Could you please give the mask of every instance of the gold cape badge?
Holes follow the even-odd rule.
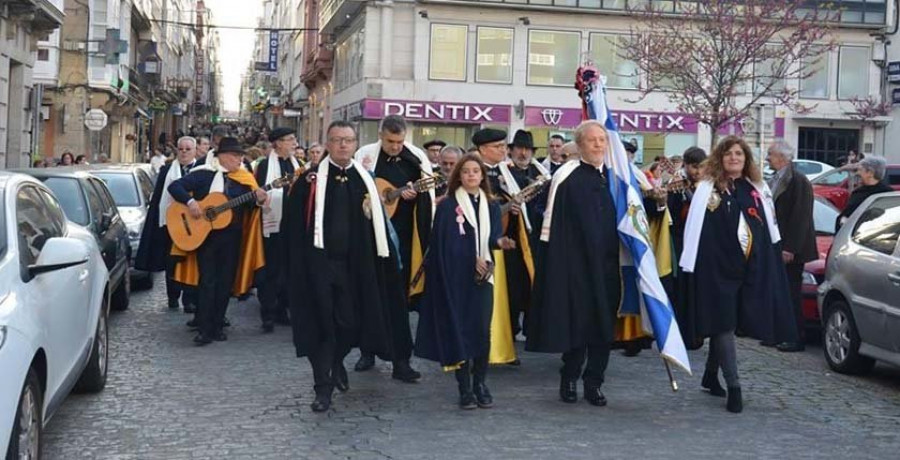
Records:
[[[362,210],[364,215],[368,220],[372,220],[372,208],[370,198],[368,194],[366,194],[362,203]]]
[[[710,212],[714,212],[720,205],[722,200],[720,195],[717,191],[713,191],[710,196],[709,200],[707,204],[707,207]]]

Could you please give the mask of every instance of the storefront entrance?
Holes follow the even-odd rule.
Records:
[[[850,149],[859,152],[860,131],[851,129],[815,128],[800,127],[798,137],[798,158],[818,161],[837,166],[844,163]]]

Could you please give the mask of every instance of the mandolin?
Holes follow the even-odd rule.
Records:
[[[171,203],[166,213],[167,223],[167,229],[173,243],[180,249],[188,252],[193,251],[200,247],[211,232],[225,228],[231,223],[233,216],[232,209],[245,204],[255,201],[255,190],[229,200],[224,193],[217,192],[209,193],[204,199],[197,201],[202,211],[202,217],[196,219],[191,217],[188,205],[177,202]],[[292,177],[285,175],[262,188],[266,191],[283,187],[291,183]]]
[[[501,206],[501,216],[503,232],[505,234],[509,224],[509,211],[514,204],[522,205],[527,203],[539,195],[546,186],[550,184],[551,176],[540,176],[523,188],[517,193],[511,197],[509,201]]]
[[[388,216],[392,218],[395,213],[401,196],[404,191],[410,190],[414,190],[418,193],[424,192],[442,185],[445,181],[444,177],[438,174],[434,174],[420,179],[410,185],[406,185],[398,188],[385,179],[379,178],[375,178],[375,184],[383,203],[384,209]]]

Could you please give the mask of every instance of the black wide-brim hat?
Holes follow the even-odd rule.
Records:
[[[222,153],[235,153],[240,155],[244,155],[245,153],[240,143],[236,138],[232,137],[225,137],[220,140],[218,147],[214,150],[214,154],[218,155]]]
[[[517,130],[514,136],[512,143],[509,144],[509,148],[517,147],[521,147],[526,148],[533,150],[535,149],[534,145],[533,136],[530,132],[522,130]]]
[[[444,142],[440,140],[432,140],[423,144],[423,146],[426,150],[434,146],[438,146],[442,148],[448,145]]]
[[[282,127],[278,127],[273,130],[270,134],[268,138],[269,142],[274,142],[282,138],[290,135],[295,134],[294,130],[290,128]]]
[[[478,146],[506,139],[507,135],[506,131],[490,128],[486,128],[478,131],[472,136],[472,143],[476,146]]]

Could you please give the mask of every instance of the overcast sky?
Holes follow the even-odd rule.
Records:
[[[218,29],[221,43],[220,57],[222,72],[225,110],[237,111],[239,107],[239,97],[242,74],[245,72],[253,51],[255,36],[252,30]],[[220,25],[256,27],[258,18],[262,13],[261,0],[205,0],[206,7],[212,10],[212,25]]]

